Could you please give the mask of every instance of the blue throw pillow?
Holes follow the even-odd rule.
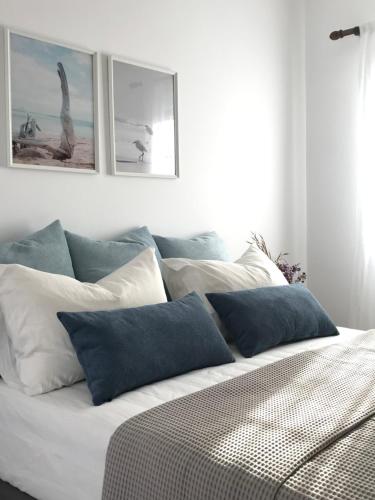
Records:
[[[38,270],[54,274],[59,274],[74,277],[74,273],[71,259],[67,243],[61,223],[57,220],[41,230],[20,241],[3,243],[0,244],[0,264],[18,264]]]
[[[216,232],[209,232],[190,239],[172,238],[165,237],[154,235],[153,237],[161,254],[162,258],[186,258],[196,260],[214,260],[229,261],[230,257],[223,241]]]
[[[206,296],[231,334],[239,350],[244,357],[251,357],[279,344],[312,338],[339,335],[338,330],[322,307],[312,294],[302,285],[291,285],[289,286],[277,286],[225,293],[210,293]]]
[[[143,226],[127,232],[116,239],[116,241],[126,243],[135,243],[142,244],[147,247],[151,247],[155,249],[155,254],[159,262],[162,256],[161,255],[156,244],[156,243],[147,226]]]
[[[140,253],[147,247],[151,247],[155,248],[156,257],[160,259],[160,255],[152,236],[146,226],[138,229],[128,232],[112,241],[100,241],[77,235],[70,232],[66,231],[66,235],[72,260],[76,278],[80,281],[94,283],[130,261]]]
[[[198,295],[194,293],[173,302],[112,311],[72,313],[62,312],[58,313],[58,317],[68,332],[86,376],[87,382],[92,395],[94,405],[99,405],[108,401],[123,393],[141,386],[200,368],[228,363],[234,361],[233,356]]]

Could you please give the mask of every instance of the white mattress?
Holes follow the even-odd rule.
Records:
[[[0,477],[39,500],[100,500],[107,445],[114,430],[125,420],[150,408],[242,374],[296,353],[334,343],[347,343],[355,339],[361,331],[340,328],[341,336],[305,341],[278,347],[249,359],[245,359],[235,352],[236,363],[196,371],[135,390],[99,407],[92,406],[89,392],[84,382],[40,396],[29,397],[8,387],[0,379]]]

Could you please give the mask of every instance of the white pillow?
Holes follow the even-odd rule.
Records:
[[[5,324],[3,316],[0,309],[0,375],[7,384],[8,385],[13,388],[21,388],[22,386],[21,382],[19,379],[16,369],[16,365],[14,356],[9,340],[8,336],[6,335]]]
[[[70,385],[84,378],[82,370],[66,330],[58,320],[56,313],[62,311],[70,312],[104,310],[133,307],[164,302],[167,300],[160,271],[153,248],[148,248],[130,262],[94,284],[80,282],[70,277],[46,273],[15,264],[7,265],[0,265],[0,306],[4,319],[6,332],[14,355],[17,374],[21,383],[20,388],[30,395],[40,394],[66,385]]]
[[[200,295],[225,337],[228,335],[218,316],[204,294],[215,292],[219,293],[277,285],[288,285],[287,281],[279,269],[265,254],[254,245],[250,245],[247,251],[235,262],[230,262],[207,260],[195,260],[180,258],[162,259],[162,274],[171,297],[174,300],[194,291]]]

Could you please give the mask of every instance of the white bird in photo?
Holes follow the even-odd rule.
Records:
[[[144,145],[140,140],[135,140],[137,141],[133,141],[133,145],[134,143],[136,147],[141,153],[138,158],[139,161],[143,161],[144,155],[148,150],[147,149]]]

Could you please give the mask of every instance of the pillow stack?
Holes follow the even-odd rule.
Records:
[[[74,277],[74,271],[67,243],[61,223],[57,220],[52,223],[45,228],[31,235],[27,238],[19,241],[0,244],[0,265],[12,264],[17,263],[21,265],[45,272]],[[15,366],[15,357],[10,345],[10,341],[6,333],[5,323],[0,302],[0,376],[11,386],[16,388],[21,386]]]
[[[56,316],[58,311],[88,311],[107,310],[166,302],[165,292],[154,250],[150,248],[145,250],[134,259],[95,284],[83,283],[69,277],[39,271],[15,264],[6,266],[0,264],[0,302],[6,330],[15,358],[15,366],[21,388],[29,395],[41,394],[84,379],[83,372],[71,343],[69,337]],[[8,374],[2,373],[6,381]]]
[[[162,274],[172,299],[177,299],[194,291],[200,296],[225,337],[229,340],[231,336],[206,298],[206,293],[235,291],[262,287],[288,284],[283,275],[273,262],[260,250],[252,244],[241,258],[234,262],[226,262],[211,260],[195,260],[180,258],[163,259],[162,264]]]
[[[95,404],[101,404],[124,392],[136,387],[195,369],[234,361],[233,356],[196,293],[168,304],[158,261],[162,259],[154,240],[146,227],[127,233],[112,241],[96,241],[63,231],[61,223],[57,221],[23,241],[0,245],[0,374],[8,384],[30,395],[36,395],[70,385],[86,377]],[[194,249],[196,256],[225,258],[224,252],[220,254],[221,241],[214,232],[188,241],[186,246]],[[182,239],[174,239],[169,246],[169,253],[178,256],[185,244]]]
[[[86,378],[95,405],[102,404],[125,392],[140,386],[200,368],[233,362],[234,358],[224,338],[234,341],[243,356],[250,357],[281,343],[338,334],[337,329],[315,298],[302,286],[290,286],[276,265],[258,247],[252,246],[236,262],[230,262],[224,243],[215,232],[210,232],[190,239],[153,237],[146,226],[127,233],[111,241],[98,241],[64,231],[58,220],[46,228],[19,242],[0,244],[0,374],[8,384],[30,395],[35,395],[61,388]],[[173,302],[166,302],[165,283]]]

